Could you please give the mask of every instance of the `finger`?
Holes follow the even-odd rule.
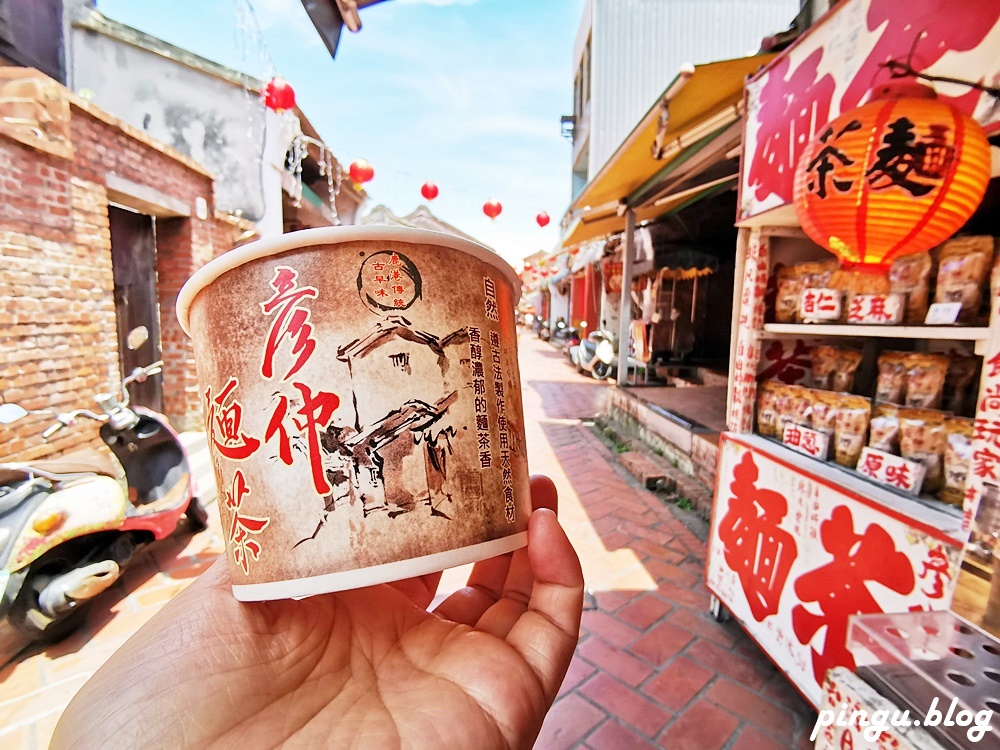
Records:
[[[431,603],[436,595],[442,575],[442,571],[411,578],[393,582],[389,585],[401,592],[419,608],[426,609]]]
[[[473,626],[487,609],[502,597],[504,584],[507,578],[512,558],[514,553],[508,553],[475,564],[468,580],[467,586],[455,592],[445,599],[434,611],[437,615],[454,622]]]
[[[475,564],[466,587],[452,594],[435,609],[435,613],[447,619],[473,627],[489,608],[503,597],[503,590],[508,577],[512,556],[508,554]],[[547,508],[555,512],[558,504],[558,492],[552,480],[544,475],[533,475],[529,480],[532,509]]]
[[[501,597],[484,612],[475,625],[476,629],[504,639],[528,607],[533,585],[533,576],[527,548],[523,548],[514,552]]]
[[[553,701],[568,668],[578,641],[584,594],[584,581],[579,559],[570,542],[553,513],[544,509],[532,514],[529,526],[528,556],[535,579],[528,608],[510,631],[506,641],[517,650],[530,666],[540,681],[549,702]]]

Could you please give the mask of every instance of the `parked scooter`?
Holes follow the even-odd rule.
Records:
[[[580,373],[588,373],[596,379],[601,380],[613,377],[617,367],[617,358],[613,341],[611,335],[601,330],[594,330],[585,339],[581,339],[579,345],[570,348],[570,359]]]
[[[114,455],[85,450],[56,459],[0,464],[0,618],[0,665],[32,641],[54,642],[74,630],[87,603],[109,587],[118,579],[139,548],[174,533],[182,516],[187,516],[189,529],[196,532],[207,527],[207,513],[196,498],[189,459],[178,436],[164,416],[142,407],[130,408],[128,386],[162,371],[162,360],[134,371],[122,381],[121,394],[103,393],[95,397],[102,414],[83,409],[57,414],[49,410],[28,411],[16,404],[0,404],[0,423],[9,424],[30,414],[55,416],[55,421],[41,433],[45,439],[85,418],[102,423],[99,434]],[[146,341],[144,328],[130,334],[130,349]]]
[[[574,342],[579,340],[579,333],[576,329],[568,325],[563,318],[559,318],[554,325],[554,330],[551,337],[550,342],[560,350],[564,350]]]

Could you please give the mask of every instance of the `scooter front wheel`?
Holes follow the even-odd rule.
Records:
[[[593,369],[591,373],[595,380],[606,380],[611,374],[612,370],[612,366],[601,361],[597,361],[594,365]]]

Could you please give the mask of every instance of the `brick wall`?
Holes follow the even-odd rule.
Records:
[[[0,403],[16,402],[29,409],[67,410],[94,407],[93,394],[120,383],[106,180],[109,173],[167,195],[191,208],[192,217],[157,220],[157,269],[165,412],[178,429],[198,428],[202,421],[191,348],[175,319],[174,300],[185,279],[208,260],[232,247],[232,224],[213,212],[213,178],[195,163],[64,91],[71,104],[71,139],[74,151],[72,160],[37,149],[0,134]],[[87,445],[100,446],[95,423],[64,430],[46,444],[39,435],[49,419],[31,416],[13,425],[0,426],[0,458],[22,460],[60,453]],[[206,221],[195,218],[195,199],[205,199],[210,210]]]

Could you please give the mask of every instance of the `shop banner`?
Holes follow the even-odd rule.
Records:
[[[911,67],[929,75],[997,85],[1000,78],[1000,4],[994,0],[956,4],[950,0],[923,0],[913,3],[884,0],[845,0],[747,85],[743,165],[738,218],[741,222],[772,208],[793,203],[793,175],[801,153],[827,122],[861,104],[872,87],[887,83],[891,74],[882,64],[889,59],[905,63],[912,53]],[[939,96],[978,120],[990,134],[1000,130],[1000,109],[990,94],[961,85],[937,82],[932,84]]]
[[[843,490],[724,433],[720,442],[716,500],[713,514],[707,574],[708,587],[815,707],[820,705],[822,681],[828,669],[840,666],[853,670],[856,664],[846,645],[849,619],[853,614],[948,609],[958,577],[962,547],[936,529],[911,522],[873,502]]]

